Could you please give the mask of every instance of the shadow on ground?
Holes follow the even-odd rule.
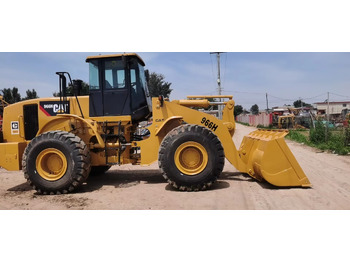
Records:
[[[164,184],[166,190],[171,191],[178,191],[178,190],[169,185],[165,179],[164,179],[159,170],[155,169],[156,170],[116,170],[108,171],[107,173],[89,177],[86,184],[85,183],[79,191],[82,192],[90,192],[98,190],[104,186],[108,185],[120,188],[125,188],[135,186],[142,182],[148,184]],[[213,185],[209,190],[215,190],[227,188],[231,185],[224,181],[219,181]]]
[[[97,191],[106,185],[113,186],[117,188],[126,188],[135,186],[141,183],[152,184],[164,184],[165,190],[172,191],[178,191],[178,190],[169,185],[162,176],[159,170],[155,169],[153,170],[111,170],[104,174],[90,176],[88,179],[76,193],[81,193]],[[291,189],[291,187],[283,187],[283,188],[274,186],[266,182],[260,182],[252,178],[248,174],[237,172],[223,172],[216,183],[209,190],[218,190],[231,187],[229,181],[244,181],[248,183],[256,183],[264,189],[275,190]],[[24,183],[8,189],[7,191],[19,193],[30,191],[36,192],[29,185],[28,183]]]
[[[16,192],[24,192],[33,190],[33,188],[27,183],[23,183],[21,184],[16,186],[8,189],[7,191]]]
[[[143,182],[149,184],[168,184],[162,176],[159,170],[111,170],[103,174],[101,174],[90,176],[85,184],[80,188],[79,192],[90,192],[98,190],[106,185],[113,186],[117,188],[125,188],[135,186]]]
[[[280,187],[277,187],[268,183],[269,182],[263,181],[261,182],[253,178],[246,173],[236,172],[223,172],[221,176],[221,178],[225,180],[244,181],[251,183],[256,183],[263,188],[272,190],[281,189]]]
[[[218,181],[212,185],[208,191],[212,191],[217,190],[228,188],[230,187],[230,184],[228,182],[224,181]],[[165,188],[165,190],[169,191],[180,192],[179,190],[168,184],[167,185]]]
[[[246,173],[236,172],[223,172],[220,178],[224,180],[244,181],[256,183],[261,187],[265,189],[274,190],[282,190],[298,188],[306,189],[310,189],[312,188],[302,187],[278,187],[268,183],[269,182],[263,181],[259,181],[254,179],[247,174]]]

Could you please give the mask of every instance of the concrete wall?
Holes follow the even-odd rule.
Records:
[[[272,124],[272,114],[263,113],[259,113],[259,115],[240,115],[236,117],[236,121],[246,123],[252,126],[256,126],[261,125],[267,127]]]

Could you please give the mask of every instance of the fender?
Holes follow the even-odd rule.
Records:
[[[47,131],[51,131],[63,124],[64,127],[64,123],[71,118],[75,119],[82,122],[88,126],[92,132],[96,137],[99,145],[98,147],[103,148],[105,147],[105,144],[102,138],[97,130],[97,126],[92,124],[94,121],[87,119],[85,119],[76,115],[68,114],[63,114],[56,116],[56,118],[51,121],[47,123],[39,129],[38,134],[39,134],[43,133]],[[64,130],[69,132],[71,128],[69,126],[69,130]]]
[[[171,125],[176,124],[176,126],[180,125],[183,119],[183,117],[181,116],[172,116],[162,123],[160,127],[156,128],[155,129],[155,135],[158,136],[161,132],[162,131],[166,129],[166,127],[170,126]],[[172,129],[175,127],[171,128]]]

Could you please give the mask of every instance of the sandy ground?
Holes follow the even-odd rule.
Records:
[[[47,196],[37,195],[26,182],[21,172],[9,172],[0,168],[0,210],[65,210],[69,209],[108,210],[146,210],[150,209],[161,210],[286,210],[350,210],[350,156],[340,156],[332,154],[319,152],[315,149],[287,140],[288,145],[314,187],[308,189],[302,188],[295,188],[279,189],[264,183],[257,182],[246,175],[240,174],[230,163],[226,162],[223,174],[211,190],[200,192],[178,192],[168,185],[160,174],[156,163],[149,167],[141,167],[128,165],[119,167],[114,167],[104,175],[90,177],[78,192],[69,195]],[[256,129],[237,124],[237,129],[234,139],[236,146],[240,144],[243,136]]]

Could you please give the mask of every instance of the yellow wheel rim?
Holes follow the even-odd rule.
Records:
[[[182,144],[178,147],[175,153],[174,158],[176,166],[180,172],[186,175],[192,175],[190,176],[196,175],[202,172],[206,168],[208,161],[208,155],[206,149],[200,144],[196,142],[191,141]]]
[[[67,161],[65,156],[60,150],[53,148],[48,148],[42,151],[41,151],[36,160],[36,168],[40,176],[45,179],[50,181],[54,181],[58,180],[63,177],[63,176],[66,172],[67,168]]]

